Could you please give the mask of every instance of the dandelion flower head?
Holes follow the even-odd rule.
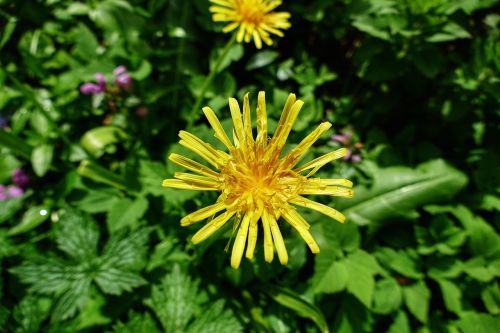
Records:
[[[273,41],[269,35],[273,34],[281,37],[285,36],[281,30],[290,28],[288,20],[291,15],[287,12],[273,12],[274,9],[280,5],[283,1],[275,0],[209,0],[214,4],[209,9],[213,14],[213,21],[218,22],[231,22],[223,28],[223,32],[227,33],[237,29],[236,39],[240,44],[243,40],[248,43],[252,39],[259,50],[262,46],[262,41],[268,45],[272,45]]]
[[[215,133],[215,137],[228,149],[229,153],[216,148],[187,131],[180,131],[180,144],[198,155],[212,166],[212,168],[178,154],[171,154],[168,159],[194,173],[178,172],[174,174],[175,179],[167,179],[162,182],[165,187],[182,189],[221,192],[215,203],[192,213],[181,219],[181,226],[187,226],[206,220],[206,224],[192,236],[192,242],[196,244],[208,238],[234,217],[237,232],[232,249],[231,266],[235,268],[239,267],[243,254],[249,259],[253,257],[260,227],[263,231],[264,257],[267,262],[273,261],[275,248],[280,264],[288,264],[288,255],[280,228],[281,218],[298,232],[313,253],[321,251],[309,230],[310,225],[295,208],[304,207],[315,210],[342,223],[346,220],[340,212],[328,206],[306,198],[304,195],[322,195],[344,197],[353,197],[352,182],[346,179],[325,179],[312,177],[321,167],[335,159],[342,158],[347,152],[345,148],[338,149],[299,166],[297,165],[308,150],[332,125],[328,122],[323,122],[297,145],[287,153],[283,154],[286,141],[303,104],[294,94],[289,94],[276,129],[271,139],[268,135],[267,116],[264,92],[259,92],[256,113],[256,122],[257,132],[255,138],[253,133],[250,107],[248,93],[244,97],[242,113],[235,98],[229,98],[229,106],[234,128],[231,141],[212,109],[204,106],[203,111]]]

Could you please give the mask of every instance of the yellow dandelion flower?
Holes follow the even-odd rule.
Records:
[[[257,110],[257,136],[253,137],[251,114],[248,93],[244,97],[242,113],[236,99],[229,98],[229,107],[234,126],[233,141],[229,138],[215,114],[209,107],[204,107],[203,111],[215,133],[215,137],[228,149],[229,153],[218,149],[190,133],[180,130],[180,144],[198,155],[214,168],[212,168],[178,154],[171,154],[168,159],[194,173],[176,172],[173,179],[165,179],[162,186],[181,189],[216,191],[221,193],[215,203],[192,213],[181,219],[181,226],[187,226],[201,221],[209,220],[192,238],[192,242],[196,244],[206,239],[222,227],[234,216],[237,229],[231,256],[231,266],[235,268],[239,266],[246,247],[246,258],[252,259],[256,247],[259,224],[263,229],[265,261],[272,262],[275,248],[280,264],[288,264],[288,255],[279,225],[281,217],[296,230],[305,241],[313,253],[318,253],[320,250],[309,230],[310,225],[296,210],[297,206],[313,209],[342,223],[346,220],[344,215],[332,208],[304,197],[304,195],[323,195],[343,197],[353,197],[352,182],[346,179],[324,179],[311,177],[324,165],[347,154],[345,147],[329,153],[297,167],[296,165],[319,137],[332,126],[329,122],[323,122],[285,155],[281,157],[287,138],[303,104],[294,94],[289,94],[276,130],[272,138],[268,137],[267,118],[264,92],[259,92]]]
[[[243,40],[248,43],[253,38],[255,45],[259,50],[262,46],[262,41],[268,45],[272,45],[272,40],[269,34],[272,34],[283,37],[283,32],[279,29],[287,29],[291,26],[288,20],[291,15],[287,12],[274,12],[272,11],[283,2],[279,0],[209,0],[215,4],[208,9],[213,13],[213,21],[218,22],[232,22],[223,28],[223,32],[227,33],[239,28],[236,39],[240,44]]]

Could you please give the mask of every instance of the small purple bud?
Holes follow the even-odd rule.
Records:
[[[122,74],[116,77],[116,84],[121,88],[125,90],[130,90],[132,86],[132,79],[127,72]]]
[[[353,156],[352,154],[351,160],[352,162],[356,162],[356,163],[361,161],[362,159],[360,155],[356,154],[354,154]]]
[[[335,134],[331,136],[331,140],[335,142],[341,143],[343,145],[347,145],[349,142],[349,137],[348,137],[344,134]]]
[[[126,72],[127,70],[125,66],[121,65],[117,67],[113,70],[113,74],[116,76],[118,76]]]
[[[4,118],[1,114],[0,116],[0,128],[4,128],[8,126],[8,122],[6,118]]]
[[[7,193],[5,191],[5,187],[4,185],[0,185],[0,201],[3,201],[7,199]]]
[[[18,186],[22,188],[26,188],[29,183],[29,178],[27,174],[21,169],[17,169],[13,172],[12,177],[12,181]]]
[[[98,85],[91,83],[85,83],[80,86],[80,90],[82,94],[89,95],[93,95],[102,92],[100,87]]]
[[[98,72],[98,73],[95,74],[96,80],[98,84],[100,91],[98,92],[104,92],[106,89],[106,82],[105,77],[103,73]]]
[[[24,192],[22,188],[15,186],[10,186],[8,187],[7,188],[7,197],[10,198],[14,198],[22,196]]]
[[[351,149],[347,149],[347,153],[346,154],[343,158],[343,160],[347,160],[346,161],[350,159],[352,155],[352,151]]]

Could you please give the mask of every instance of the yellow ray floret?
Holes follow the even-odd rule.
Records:
[[[290,24],[288,21],[290,14],[286,12],[274,12],[272,11],[282,3],[278,0],[209,0],[214,4],[209,9],[212,14],[213,21],[218,22],[230,22],[223,28],[223,32],[227,33],[238,29],[236,36],[236,40],[240,43],[244,41],[248,43],[252,39],[258,49],[262,48],[262,42],[271,46],[273,42],[270,36],[272,34],[282,37],[283,34],[281,30],[290,28]]]
[[[285,221],[298,232],[313,253],[318,253],[320,250],[310,231],[310,224],[297,212],[296,207],[305,207],[323,214],[341,223],[345,223],[345,215],[326,205],[307,199],[303,195],[323,195],[349,198],[353,196],[352,182],[346,179],[334,179],[310,178],[324,165],[347,154],[346,149],[340,149],[324,155],[297,167],[296,165],[310,148],[332,125],[327,122],[323,122],[293,149],[282,157],[283,149],[290,132],[303,104],[294,94],[289,94],[273,137],[268,137],[267,118],[264,92],[259,92],[256,113],[257,134],[253,138],[251,110],[247,93],[244,98],[242,111],[235,98],[229,98],[230,115],[233,121],[232,141],[222,126],[215,113],[208,107],[203,108],[203,112],[214,130],[216,138],[229,149],[229,154],[205,142],[193,134],[183,131],[179,133],[181,145],[191,150],[213,167],[209,167],[178,154],[171,154],[168,159],[194,173],[178,172],[174,174],[175,179],[165,179],[162,186],[180,189],[214,191],[221,192],[216,204],[205,207],[182,218],[181,225],[187,226],[203,221],[208,221],[192,238],[192,242],[196,244],[206,239],[219,230],[235,216],[237,230],[231,257],[231,267],[238,268],[244,253],[247,258],[253,258],[259,232],[259,224],[262,228],[264,257],[267,262],[273,261],[275,250],[281,264],[287,264],[288,256],[280,225]],[[231,4],[230,0],[212,0],[218,4]]]

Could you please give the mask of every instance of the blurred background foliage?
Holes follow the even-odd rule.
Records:
[[[257,51],[252,44],[233,46],[206,93],[202,105],[209,105],[228,123],[227,98],[250,92],[254,105],[258,90],[266,90],[271,126],[275,124],[288,93],[293,91],[306,103],[289,142],[296,142],[323,119],[332,120],[337,137],[326,137],[309,152],[309,159],[343,145],[351,149],[351,157],[327,167],[319,174],[329,178],[347,177],[355,181],[356,199],[320,200],[345,212],[349,220],[344,226],[306,211],[322,252],[314,257],[291,228],[283,228],[291,260],[287,267],[264,263],[260,247],[254,261],[244,260],[239,270],[230,269],[227,251],[231,226],[195,248],[188,240],[197,227],[180,228],[180,217],[215,200],[213,194],[161,189],[161,181],[178,169],[165,159],[170,152],[184,152],[177,143],[177,131],[186,128],[215,145],[214,139],[200,110],[191,111],[202,85],[229,38],[211,21],[206,0],[86,0],[0,0],[0,145],[0,296],[0,329],[6,332],[387,332],[445,332],[500,332],[500,145],[500,29],[499,0],[341,0],[287,1],[278,9],[290,11],[292,27],[273,46]],[[95,82],[97,72],[103,73],[108,85],[107,91],[85,95],[79,90],[83,83]],[[126,66],[126,85],[112,70]],[[17,171],[29,179],[21,185]]]

